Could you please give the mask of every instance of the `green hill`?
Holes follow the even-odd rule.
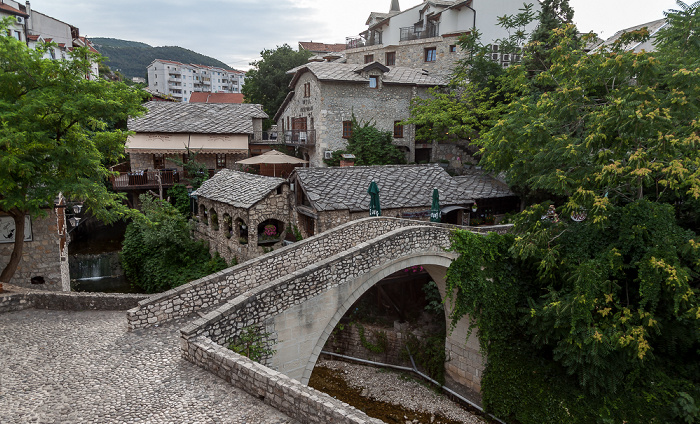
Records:
[[[118,70],[128,78],[137,77],[146,77],[147,67],[153,60],[158,59],[170,60],[185,63],[189,63],[220,67],[226,69],[232,69],[224,63],[218,60],[181,47],[173,46],[153,47],[145,43],[108,38],[90,38],[95,47],[106,59],[105,63],[113,70]]]

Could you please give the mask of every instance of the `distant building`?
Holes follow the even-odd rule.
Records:
[[[146,79],[142,77],[132,77],[132,82],[136,83],[140,83],[144,84],[146,83]]]
[[[189,103],[219,103],[242,104],[244,100],[243,94],[239,93],[223,93],[201,92],[195,92],[190,95]]]
[[[147,67],[149,90],[169,95],[182,102],[188,102],[192,94],[196,92],[227,93],[240,93],[245,79],[245,72],[225,69],[203,65],[189,64],[166,60],[156,59]]]
[[[476,28],[481,32],[483,44],[488,44],[500,38],[507,38],[508,32],[498,24],[498,17],[505,15],[515,15],[523,5],[523,0],[429,0],[401,12],[398,0],[392,0],[389,13],[372,12],[366,21],[367,29],[357,36],[347,37],[345,55],[348,63],[361,64],[377,61],[387,66],[397,66],[421,68],[435,74],[448,74],[458,60],[465,56],[458,44],[458,37]],[[506,67],[520,59],[515,55],[500,53],[499,45],[494,45],[491,58]],[[532,2],[536,13],[539,9],[539,2]],[[537,26],[535,21],[526,30],[531,31]]]
[[[335,60],[343,57],[343,53],[346,48],[346,44],[329,44],[316,42],[310,41],[312,42],[299,42],[299,51],[305,50],[310,52],[313,54],[309,61],[314,61]]]
[[[40,42],[55,43],[46,53],[44,59],[63,60],[68,59],[68,52],[77,47],[87,47],[91,52],[98,53],[89,40],[80,35],[78,28],[32,9],[28,0],[24,5],[12,0],[3,0],[0,4],[0,18],[11,16],[14,20],[9,29],[9,35],[18,40],[26,43],[29,48],[35,48]],[[99,75],[97,62],[93,62],[91,72],[86,78],[91,79],[97,79]]]
[[[644,50],[648,52],[655,51],[655,44],[657,33],[669,24],[666,18],[638,25],[618,31],[612,36],[607,39],[596,46],[593,51],[599,50],[602,46],[609,47],[620,39],[621,36],[627,33],[640,30],[646,28],[649,34],[649,39],[643,42],[633,42],[623,46],[624,50],[638,53]]]

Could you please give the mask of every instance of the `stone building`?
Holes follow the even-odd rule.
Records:
[[[24,242],[22,256],[16,272],[9,283],[16,286],[27,288],[55,291],[70,291],[70,286],[67,250],[68,236],[63,204],[57,207],[44,209],[45,216],[32,218],[27,215],[25,221]],[[8,215],[0,214],[0,271],[6,266],[12,253],[16,235],[14,221],[12,217]]]
[[[232,170],[224,169],[208,180],[192,194],[196,199],[198,207],[196,230],[196,237],[208,241],[212,252],[216,251],[229,262],[234,258],[241,262],[261,255],[268,251],[281,246],[288,232],[290,219],[289,184],[285,179],[251,174]]]
[[[524,2],[516,0],[426,0],[422,3],[401,12],[398,0],[392,0],[389,13],[372,12],[366,22],[367,29],[358,36],[347,37],[345,55],[347,63],[360,64],[376,61],[388,66],[414,67],[424,69],[435,75],[445,76],[450,73],[456,62],[465,55],[458,43],[459,37],[475,28],[479,30],[484,44],[494,43],[492,59],[506,67],[519,60],[518,55],[502,54],[494,41],[508,36],[507,31],[498,24],[499,16],[517,14]],[[535,12],[539,11],[539,2],[533,2]],[[531,31],[536,27],[535,21],[525,31]]]
[[[220,170],[238,168],[235,162],[249,156],[249,143],[262,135],[262,120],[268,117],[260,105],[250,104],[179,103],[152,101],[145,104],[148,110],[144,116],[128,120],[128,130],[136,132],[127,139],[126,151],[129,155],[129,163],[113,168],[121,173],[111,181],[115,190],[125,191],[135,194],[140,191],[162,187],[167,188],[187,177],[180,163],[186,163],[190,158],[192,153],[196,154],[197,162],[205,164],[211,176]],[[136,202],[136,196],[131,200]]]
[[[293,193],[292,222],[296,224],[305,238],[353,220],[368,217],[370,197],[367,190],[372,181],[376,182],[380,191],[379,195],[382,216],[422,220],[429,220],[433,189],[439,189],[442,222],[460,225],[469,225],[471,215],[489,216],[496,220],[498,216],[517,208],[518,200],[505,184],[501,183],[480,170],[474,170],[459,179],[453,178],[439,165],[396,165],[392,166],[373,166],[314,168],[297,168],[290,177]],[[476,203],[478,207],[472,213],[472,208]]]
[[[428,88],[445,85],[446,81],[417,68],[388,67],[376,62],[365,65],[323,62],[310,62],[287,72],[294,75],[290,85],[291,91],[274,117],[282,139],[286,145],[297,147],[312,167],[324,166],[323,158],[328,158],[334,150],[345,148],[351,132],[351,122],[353,115],[361,122],[370,122],[379,129],[393,133],[394,144],[404,151],[409,162],[416,161],[415,125],[404,126],[399,123],[408,118],[411,100],[416,97],[428,97]]]

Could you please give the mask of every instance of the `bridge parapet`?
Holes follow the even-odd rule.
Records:
[[[126,312],[129,329],[142,328],[187,316],[199,311],[210,309],[259,285],[276,279],[364,242],[398,228],[420,225],[448,229],[455,228],[454,226],[386,217],[374,217],[349,222],[333,229],[262,256],[162,293],[154,295],[143,301],[137,307]],[[485,233],[489,228],[471,229]],[[498,226],[493,228],[505,228],[508,226]]]
[[[201,318],[181,329],[183,353],[187,357],[187,344],[192,340],[203,337],[223,346],[237,336],[247,326],[264,326],[271,335],[269,342],[275,344],[283,341],[295,344],[291,351],[298,352],[301,346],[319,338],[326,329],[326,323],[337,311],[331,308],[325,311],[327,318],[318,310],[311,309],[300,319],[317,328],[309,332],[301,339],[297,339],[293,333],[281,336],[279,330],[273,327],[271,319],[288,309],[318,296],[334,287],[346,287],[340,303],[351,302],[362,293],[353,293],[352,283],[373,271],[401,258],[415,254],[449,255],[444,251],[449,245],[450,228],[430,226],[414,226],[394,230],[340,253],[317,262],[300,271],[296,271],[278,279],[256,287],[242,294]],[[279,371],[300,380],[308,361],[308,357],[295,367]]]

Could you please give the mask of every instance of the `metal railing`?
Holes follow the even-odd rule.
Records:
[[[314,145],[316,141],[316,137],[315,130],[311,129],[305,130],[288,130],[284,131],[282,140],[284,144],[291,145],[298,145],[303,146],[310,145]]]
[[[404,27],[400,28],[400,41],[407,41],[437,37],[440,35],[439,28],[439,23],[430,23],[424,28],[416,28],[415,26],[409,27]]]
[[[249,138],[249,142],[266,143],[275,143],[273,144],[281,143],[283,139],[283,135],[276,131],[255,131]]]

